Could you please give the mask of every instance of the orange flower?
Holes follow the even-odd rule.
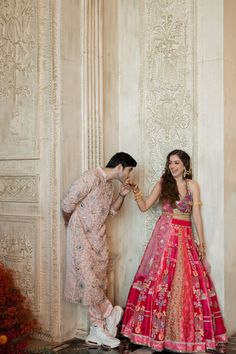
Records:
[[[0,338],[0,345],[2,345],[6,344],[8,339],[7,340],[7,336],[3,335],[1,335]]]
[[[137,324],[136,328],[135,326],[135,331],[136,333],[140,333],[141,331],[141,327],[140,329],[141,325],[142,324]]]
[[[161,342],[162,340],[163,342],[164,336],[163,332],[160,332],[158,336],[158,337]]]

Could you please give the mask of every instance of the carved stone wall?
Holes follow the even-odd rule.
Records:
[[[142,33],[141,44],[142,50],[140,100],[141,104],[140,111],[143,136],[143,160],[145,165],[144,170],[144,190],[149,192],[161,175],[164,168],[167,154],[174,149],[182,149],[186,151],[193,157],[194,145],[194,136],[193,132],[194,112],[194,33],[195,20],[193,15],[194,1],[173,0],[159,1],[146,0],[141,8],[142,18]],[[156,219],[156,214],[151,211],[146,218],[147,239],[149,239],[150,232]]]
[[[39,158],[39,145],[37,125],[38,121],[37,109],[38,105],[38,74],[37,70],[38,48],[38,28],[37,21],[39,7],[37,1],[2,1],[0,5],[1,22],[0,81],[0,109],[1,113],[0,130],[0,157],[1,161],[0,194],[1,211],[0,222],[0,234],[1,242],[0,259],[11,268],[17,269],[16,280],[25,295],[31,300],[33,309],[37,314],[40,310],[39,301],[39,277],[40,271],[38,267],[39,261],[38,253],[39,249],[39,219],[38,215],[39,209],[39,171],[35,163],[27,163],[28,167],[24,169],[24,160],[35,161]],[[33,210],[29,213],[28,206],[34,202]]]
[[[38,78],[37,69],[38,43],[37,44],[38,29],[37,25],[38,5],[36,0],[30,1],[1,1],[0,7],[1,19],[0,32],[1,30],[1,59],[0,74],[1,78],[0,83],[1,116],[2,118],[0,133],[0,159],[19,158],[37,158],[39,153],[37,141],[38,132],[37,127],[37,82]]]
[[[39,311],[39,269],[37,265],[39,262],[37,251],[39,247],[38,221],[36,217],[20,217],[16,218],[12,216],[0,216],[0,233],[1,237],[0,244],[1,245],[0,252],[0,259],[9,267],[16,270],[16,283],[32,303],[32,308],[35,312]]]
[[[5,201],[11,202],[9,201],[18,202],[29,202],[34,203],[39,201],[39,193],[38,189],[39,183],[39,176],[0,176],[0,201]]]
[[[0,237],[1,241],[0,260],[12,268],[16,270],[16,281],[24,293],[31,301],[34,312],[42,324],[45,331],[49,331],[56,340],[60,335],[60,263],[58,237],[58,225],[60,225],[60,188],[58,176],[59,128],[59,99],[60,95],[59,74],[60,48],[59,42],[60,34],[60,1],[55,2],[48,0],[9,0],[0,2],[0,12],[1,16],[0,25],[1,36],[0,65],[0,110],[1,114],[0,129],[0,163],[1,167],[0,186]]]

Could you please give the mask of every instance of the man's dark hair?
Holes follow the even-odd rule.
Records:
[[[106,167],[109,168],[114,168],[118,165],[120,164],[124,167],[122,168],[129,167],[136,167],[137,163],[135,159],[130,155],[127,153],[123,152],[119,152],[112,156],[112,157],[108,163],[107,163]]]

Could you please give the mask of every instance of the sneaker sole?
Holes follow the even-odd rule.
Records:
[[[91,337],[92,338],[87,339],[86,337],[85,342],[89,345],[95,347],[101,346],[102,344],[102,343],[96,340]]]
[[[89,346],[97,347],[101,346],[105,348],[106,348],[110,349],[109,348],[113,349],[118,347],[120,343],[116,345],[109,345],[105,344],[101,341],[98,341],[96,337],[96,340],[95,338],[91,336],[90,338],[86,338],[85,341]]]

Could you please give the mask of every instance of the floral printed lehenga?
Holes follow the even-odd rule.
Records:
[[[165,349],[178,352],[203,352],[208,349],[216,349],[218,344],[227,342],[226,332],[214,286],[211,279],[199,257],[193,235],[190,217],[192,208],[192,194],[188,189],[186,196],[177,203],[177,207],[173,209],[167,201],[163,205],[163,212],[156,224],[130,290],[123,319],[122,333],[135,343],[151,347],[157,351],[161,351]]]

